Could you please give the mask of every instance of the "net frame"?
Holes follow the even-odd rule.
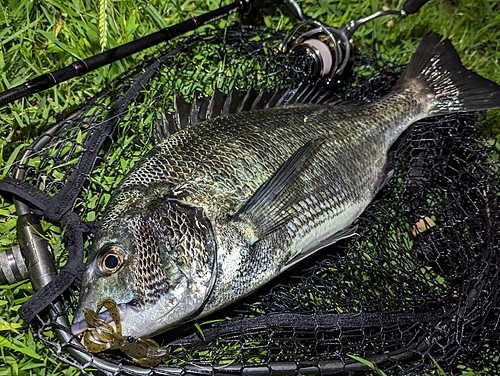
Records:
[[[486,277],[498,275],[498,243],[495,216],[490,232],[492,246],[486,252],[486,264],[475,265],[472,258],[465,258],[480,271],[478,276],[463,277],[467,274],[460,269],[450,271],[440,270],[443,275],[458,275],[465,292],[458,293],[456,309],[445,309],[434,301],[413,305],[409,308],[420,308],[420,312],[394,312],[386,307],[380,312],[360,308],[361,303],[352,300],[352,296],[339,296],[338,301],[343,303],[332,309],[326,309],[319,304],[311,310],[304,302],[287,298],[287,282],[307,286],[296,296],[305,297],[308,289],[325,294],[318,286],[297,275],[297,270],[287,277],[284,284],[263,289],[257,296],[257,306],[248,299],[230,308],[235,322],[203,329],[205,341],[209,338],[222,343],[222,350],[239,338],[244,338],[243,345],[229,356],[217,349],[211,359],[203,364],[194,362],[188,357],[176,356],[175,346],[183,348],[200,344],[200,336],[192,326],[185,331],[179,330],[178,339],[169,342],[174,359],[180,363],[145,370],[133,365],[119,354],[93,355],[81,359],[70,350],[84,351],[83,347],[73,340],[64,317],[75,308],[76,290],[70,290],[64,299],[52,304],[50,322],[40,315],[31,326],[34,333],[49,346],[57,357],[81,369],[96,367],[109,374],[170,374],[236,372],[253,374],[266,373],[332,373],[362,371],[369,368],[335,349],[340,333],[346,342],[346,348],[382,366],[387,362],[387,372],[420,372],[430,368],[427,356],[430,350],[438,360],[448,362],[463,354],[464,350],[492,340],[498,329],[498,321],[488,321],[488,317],[498,317],[498,297],[494,292],[498,279],[490,281],[490,295],[484,296]],[[134,85],[146,83],[147,72],[161,72],[161,66],[179,57],[199,41],[219,47],[233,48],[231,42],[244,49],[242,56],[257,56],[257,50],[269,64],[269,74],[249,75],[239,82],[220,81],[215,85],[226,91],[234,86],[245,90],[257,82],[257,87],[269,90],[296,83],[307,78],[310,61],[300,56],[276,56],[271,47],[283,36],[279,33],[250,28],[235,34],[246,41],[240,45],[229,40],[226,32],[196,36],[181,43],[166,54],[155,56],[153,60],[122,78],[116,90],[102,93],[71,117],[64,120],[40,138],[49,144],[38,143],[44,148],[57,138],[53,159],[37,160],[38,151],[28,152],[29,158],[14,167],[22,167],[28,181],[54,195],[64,187],[65,179],[57,175],[57,168],[66,168],[63,176],[69,176],[76,168],[76,164],[66,164],[68,156],[75,161],[85,152],[85,141],[101,127],[114,105],[124,98],[120,111],[111,115],[120,117],[120,123],[129,124],[105,141],[111,145],[108,150],[99,154],[96,165],[104,165],[111,160],[127,160],[126,164],[120,166],[124,173],[152,144],[158,127],[150,129],[148,137],[140,139],[144,133],[140,128],[148,123],[145,110],[125,103]],[[477,147],[480,142],[486,143],[485,148],[478,158],[497,153],[498,146],[495,139],[474,128],[478,123],[483,124],[484,120],[471,115],[456,115],[422,122],[405,134],[395,147],[395,155],[410,154],[420,163],[406,176],[406,171],[399,171],[412,183],[402,184],[396,179],[391,180],[372,205],[381,205],[373,212],[367,211],[360,220],[360,229],[366,231],[374,223],[381,223],[376,211],[384,207],[383,202],[394,198],[394,188],[406,193],[426,182],[428,167],[425,162],[438,157],[418,154],[428,151],[435,129],[422,140],[422,133],[426,126],[444,125],[439,133],[444,141],[441,151],[463,136]],[[354,66],[364,66],[363,75],[355,68],[332,87],[341,98],[349,100],[371,100],[387,92],[398,76],[399,68],[376,63],[373,58],[358,56]],[[105,171],[94,170],[72,208],[77,214],[88,221],[98,216],[106,202],[106,196],[117,184],[120,173],[114,168],[116,175],[107,181]],[[326,263],[327,268],[339,270],[338,263],[346,261],[347,249],[359,250],[359,259],[366,257],[366,247],[354,244],[352,240],[339,244],[332,257],[319,260],[315,257],[307,261],[301,268],[299,276],[309,272],[310,278],[317,281],[318,264]],[[321,342],[326,350],[318,350],[313,360],[301,360],[297,349],[287,348],[284,344],[289,337],[295,337],[301,348],[300,339],[313,337],[315,342]],[[409,225],[418,223],[422,217],[431,218],[426,214],[418,213],[419,205],[426,198],[414,193],[412,197],[404,201],[409,208],[390,208],[394,212],[416,212],[403,224],[388,224],[388,231],[400,226],[407,230]],[[209,93],[213,84],[207,79],[202,87],[191,87],[188,92],[182,92],[182,83],[178,82],[171,87],[170,99],[163,102],[159,113],[153,113],[158,126],[162,124],[162,113],[172,108],[173,94],[177,90],[187,97],[197,97],[196,89]],[[433,242],[427,239],[431,225],[427,223],[423,231],[415,236],[422,244],[421,257],[431,264],[437,260]],[[377,353],[377,344],[365,345],[363,351],[355,352],[354,338],[360,331],[372,338],[385,337],[380,341],[391,350],[381,354]],[[130,155],[126,150],[132,142],[120,137],[132,131],[134,117],[146,116],[133,140],[138,145]],[[419,341],[398,341],[397,331],[401,340],[406,327],[409,333],[419,333]],[[59,344],[53,337],[52,331],[62,333],[71,342]],[[108,187],[94,198],[90,198],[89,193],[104,182]],[[265,356],[258,352],[264,347],[247,345],[259,342],[267,343],[270,355]],[[338,307],[350,301],[359,311],[340,311]],[[405,152],[405,143],[410,141],[423,144]],[[197,351],[202,359],[209,359],[201,353],[210,351],[205,343]],[[438,276],[431,275],[433,287],[442,284]],[[270,37],[265,48],[259,38],[267,33]],[[498,176],[498,170],[489,171],[483,166],[484,171],[475,172]],[[430,287],[427,280],[417,290],[423,292]],[[497,189],[490,176],[483,183]],[[484,245],[480,239],[473,239],[477,249]],[[248,361],[234,362],[235,353]],[[390,273],[386,270],[378,279],[390,278]],[[421,270],[415,266],[407,272],[417,274]],[[469,218],[468,226],[477,225],[475,218]],[[445,164],[451,171],[457,173],[458,168]],[[453,290],[445,295],[450,299],[455,298]],[[405,244],[409,239],[398,239],[397,243]],[[453,340],[444,340],[450,333],[454,334]],[[409,275],[401,280],[410,281],[415,277]],[[487,163],[494,167],[498,160],[492,160]],[[477,302],[490,301],[482,308]],[[218,58],[229,52],[221,49]],[[331,288],[334,283],[325,284],[323,277],[320,282]],[[470,206],[481,212],[477,205],[472,202]],[[103,179],[98,183],[92,179],[96,176]],[[396,166],[405,164],[396,158]],[[353,284],[363,282],[353,277]],[[495,214],[485,213],[488,220]],[[384,243],[384,238],[378,237],[379,244]],[[273,330],[272,325],[285,327]],[[229,71],[224,74],[230,77],[234,74]],[[445,161],[450,155],[441,154]],[[89,125],[82,133],[82,125]],[[63,256],[56,263],[65,262]],[[371,77],[362,76],[370,71]],[[486,308],[490,309],[485,317],[484,312]],[[308,325],[309,331],[300,326]],[[161,88],[166,85],[159,80]],[[356,278],[365,278],[362,273]],[[321,358],[327,353],[330,358]],[[138,104],[135,98],[131,103]]]

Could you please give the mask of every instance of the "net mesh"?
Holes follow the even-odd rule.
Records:
[[[499,146],[495,137],[488,133],[488,123],[481,114],[460,114],[440,117],[418,122],[400,138],[391,152],[395,173],[359,220],[357,235],[319,252],[252,296],[198,322],[190,323],[155,338],[161,345],[169,348],[170,356],[165,363],[149,369],[136,366],[120,352],[89,354],[69,332],[68,322],[72,317],[78,298],[77,285],[51,305],[50,315],[39,316],[31,326],[33,333],[51,349],[56,357],[87,372],[98,369],[107,374],[205,374],[231,372],[250,374],[328,374],[370,371],[356,356],[372,362],[389,374],[420,374],[432,369],[431,354],[442,367],[468,366],[497,375],[499,321],[499,217],[500,173]],[[85,221],[98,221],[112,191],[137,160],[166,134],[165,116],[174,109],[174,93],[181,94],[188,102],[200,95],[210,95],[215,88],[226,93],[233,88],[274,90],[297,85],[306,80],[312,68],[308,57],[276,54],[275,50],[284,35],[268,29],[236,28],[222,31],[211,30],[168,46],[149,60],[116,81],[113,89],[103,92],[48,132],[35,144],[23,165],[26,180],[52,195],[61,191],[89,149],[89,139],[117,119],[116,129],[105,141],[74,205],[74,211]],[[387,93],[394,84],[402,69],[366,53],[355,56],[351,69],[328,88],[341,98],[348,100],[372,100]],[[57,267],[66,261],[64,253],[56,261]],[[66,333],[67,341],[61,341],[57,333]],[[83,358],[74,354],[73,348],[88,356]]]

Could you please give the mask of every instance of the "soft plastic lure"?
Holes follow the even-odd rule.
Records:
[[[98,302],[96,311],[84,307],[84,317],[90,328],[83,334],[82,341],[87,350],[93,353],[98,353],[107,350],[119,350],[129,357],[135,362],[143,366],[153,367],[169,358],[169,349],[161,348],[156,341],[149,339],[137,339],[123,336],[122,332],[119,312],[115,301],[109,298],[104,298]],[[104,306],[111,316],[114,326],[106,322],[98,316]]]

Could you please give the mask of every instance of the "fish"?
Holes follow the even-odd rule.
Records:
[[[97,303],[103,299],[112,299],[118,307],[123,337],[148,338],[216,311],[250,294],[315,252],[355,233],[355,221],[370,203],[391,176],[390,147],[409,126],[421,119],[450,113],[500,108],[500,86],[465,68],[450,41],[435,33],[431,33],[423,38],[406,69],[390,93],[380,99],[364,103],[294,103],[221,115],[177,131],[158,144],[139,161],[114,191],[104,213],[88,256],[77,308],[72,326],[72,334],[79,335],[90,327],[84,318],[83,309],[96,311]],[[105,310],[98,319],[112,322]]]

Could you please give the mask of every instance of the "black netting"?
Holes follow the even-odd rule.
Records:
[[[482,115],[464,114],[430,119],[417,123],[401,137],[390,153],[394,163],[394,175],[358,221],[358,235],[318,253],[254,295],[195,324],[190,323],[156,338],[161,345],[170,347],[170,359],[151,370],[140,369],[118,351],[91,356],[69,333],[67,319],[72,317],[78,297],[77,285],[52,305],[50,315],[38,316],[32,327],[35,335],[49,347],[57,357],[82,369],[98,369],[111,374],[206,374],[221,372],[292,374],[360,372],[369,370],[355,356],[375,363],[387,373],[421,374],[432,367],[431,354],[443,368],[460,365],[489,369],[489,374],[495,374],[500,355],[496,341],[499,333],[499,225],[500,173],[499,146]],[[311,63],[306,57],[275,54],[275,48],[284,35],[270,30],[244,28],[210,32],[177,43],[116,82],[113,90],[104,92],[42,137],[22,164],[27,181],[54,196],[67,185],[82,156],[89,153],[89,139],[109,127],[117,127],[103,142],[91,173],[86,177],[73,209],[85,221],[98,220],[114,188],[131,167],[165,132],[165,116],[173,109],[174,93],[179,93],[188,101],[201,94],[208,95],[215,89],[227,92],[233,88],[274,90],[297,85],[308,77]],[[400,72],[399,68],[365,53],[356,56],[351,70],[328,88],[342,98],[349,100],[371,100],[387,93],[394,84]]]

